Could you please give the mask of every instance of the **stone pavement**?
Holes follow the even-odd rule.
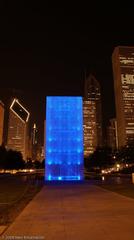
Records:
[[[22,212],[3,234],[0,239],[25,239],[61,240],[134,240],[134,200],[103,189],[88,183],[74,184],[65,184],[61,184],[45,185],[43,188],[25,208]]]

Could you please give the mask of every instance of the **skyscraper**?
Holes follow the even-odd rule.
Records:
[[[2,144],[3,140],[3,134],[4,120],[4,103],[3,105],[2,101],[0,101],[0,146]]]
[[[32,145],[36,145],[37,143],[37,134],[38,132],[37,127],[35,122],[32,129]]]
[[[115,118],[113,118],[109,120],[109,126],[107,128],[107,144],[109,148],[110,146],[113,150],[118,149],[118,141],[117,126],[117,122]]]
[[[28,127],[29,113],[20,102],[16,99],[14,99],[10,107],[9,114],[8,134],[7,145],[8,149],[12,149],[18,151],[20,151],[22,154],[25,161],[27,157],[28,133]]]
[[[101,99],[100,86],[98,82],[93,75],[89,75],[89,76],[85,81],[85,89],[83,103],[84,124],[83,126],[84,130],[84,155],[85,157],[94,152],[95,148],[102,145],[102,122],[101,103]]]
[[[115,48],[112,57],[113,68],[114,82],[115,92],[116,114],[117,121],[118,141],[119,147],[125,146],[126,145],[132,142],[134,142],[134,47],[120,47],[120,46]]]
[[[38,146],[38,141],[37,137],[38,133],[37,125],[34,123],[32,130],[32,160],[37,160],[37,156]]]

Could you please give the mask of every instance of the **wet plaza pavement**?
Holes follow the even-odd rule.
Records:
[[[74,239],[83,240],[91,239],[96,240],[114,240],[119,239],[126,240],[133,240],[134,232],[133,224],[134,220],[134,200],[106,190],[92,184],[92,181],[86,181],[82,183],[68,184],[55,184],[45,185],[42,189],[26,207],[16,219],[6,230],[1,237],[1,239],[7,239],[8,236],[19,237],[19,239],[38,239],[57,240],[61,239],[74,240]]]

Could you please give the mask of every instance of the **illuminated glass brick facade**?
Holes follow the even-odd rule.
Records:
[[[48,181],[58,181],[56,180],[63,181],[74,180],[78,181],[83,179],[83,122],[82,101],[82,97],[53,97],[49,96],[46,100],[46,151],[45,174],[45,179]]]
[[[116,113],[117,121],[118,141],[119,147],[121,147],[131,143],[134,143],[134,47],[126,47],[122,46],[120,47],[116,47],[113,53],[112,59],[113,63],[114,84],[115,88],[115,93]]]

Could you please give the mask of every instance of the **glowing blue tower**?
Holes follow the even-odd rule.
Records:
[[[53,97],[49,96],[51,97],[47,97],[46,106],[46,151],[45,174],[45,179],[48,181],[58,180],[62,181],[75,180],[83,180],[83,118],[82,101],[82,97]]]

